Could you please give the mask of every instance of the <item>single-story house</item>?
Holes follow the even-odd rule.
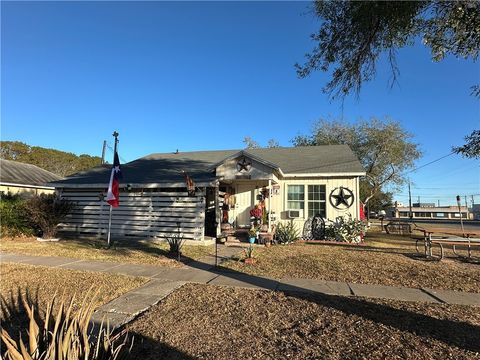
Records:
[[[55,189],[54,187],[48,184],[49,182],[61,180],[61,177],[37,166],[20,162],[10,160],[0,159],[0,193],[5,194],[18,194],[21,196],[26,197],[43,193],[54,193]]]
[[[112,235],[161,238],[181,232],[186,239],[198,242],[211,241],[220,231],[221,222],[229,222],[236,228],[248,228],[251,224],[250,211],[261,202],[265,210],[269,229],[277,221],[293,221],[300,230],[307,219],[317,214],[332,220],[339,216],[349,214],[354,218],[359,218],[359,178],[366,174],[358,159],[347,145],[330,145],[325,146],[262,148],[239,150],[199,151],[152,154],[125,164],[121,164],[120,206],[112,210]],[[102,235],[107,231],[109,207],[105,200],[111,167],[103,166],[86,171],[52,184],[61,196],[77,203],[76,209],[61,227],[62,231]],[[195,185],[195,194],[189,194],[185,179],[192,179]]]

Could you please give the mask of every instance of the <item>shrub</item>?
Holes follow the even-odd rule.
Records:
[[[169,252],[173,255],[178,256],[179,260],[181,255],[181,250],[185,242],[185,240],[182,234],[178,233],[171,236],[166,236],[166,239],[169,245]]]
[[[12,195],[8,194],[3,196],[0,202],[0,207],[1,229],[2,235],[11,236],[17,236],[22,234],[27,235],[32,235],[35,231],[35,230],[28,220],[28,216],[24,207],[25,201],[21,199],[18,195]]]
[[[350,214],[348,216],[342,217],[338,217],[334,223],[330,227],[326,229],[326,237],[341,242],[357,243],[361,242],[366,228],[365,223],[359,220],[355,219],[354,220]]]
[[[53,310],[56,294],[46,308],[45,314],[42,319],[39,315],[38,303],[34,304],[29,303],[28,292],[25,298],[19,290],[16,301],[9,304],[2,296],[1,300],[2,314],[5,318],[1,322],[9,324],[9,318],[15,319],[27,312],[28,318],[20,332],[18,339],[14,340],[7,330],[2,328],[0,336],[3,343],[1,357],[10,360],[66,359],[113,360],[125,358],[128,354],[126,346],[128,337],[125,331],[115,334],[102,323],[99,329],[94,333],[90,321],[94,308],[95,297],[89,291],[85,297],[79,311],[73,312],[73,297],[69,303],[62,301],[55,316]]]
[[[275,233],[275,237],[278,243],[283,244],[287,244],[296,241],[300,236],[300,232],[296,227],[292,220],[291,222],[285,223],[279,223],[276,229]]]
[[[54,238],[57,232],[57,227],[65,218],[67,214],[71,212],[75,204],[67,200],[59,198],[54,194],[42,194],[38,196],[35,196],[25,202],[25,208],[33,223],[41,229],[43,238]]]

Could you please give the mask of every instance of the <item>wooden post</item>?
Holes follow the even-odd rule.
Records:
[[[270,179],[269,178],[268,183],[269,198],[268,201],[268,228],[267,232],[270,232],[271,230],[271,212],[272,206],[271,202],[272,196],[272,180]]]

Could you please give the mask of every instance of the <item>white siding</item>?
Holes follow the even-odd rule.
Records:
[[[197,192],[196,197],[188,197],[186,192],[158,192],[147,191],[143,192],[120,192],[120,206],[112,209],[112,224],[111,231],[112,235],[131,236],[137,236],[145,238],[162,238],[177,233],[177,222],[180,222],[180,230],[186,239],[193,240],[203,240],[205,215],[205,192]],[[108,230],[109,205],[98,198],[103,191],[99,189],[84,190],[74,189],[64,189],[61,193],[63,198],[73,201],[77,204],[73,211],[60,226],[61,231],[78,233],[104,235]]]
[[[287,205],[287,185],[325,185],[326,193],[326,215],[328,219],[335,220],[336,217],[351,214],[353,218],[359,218],[359,200],[358,177],[346,177],[324,178],[320,178],[285,178],[279,181],[280,189],[280,194],[272,196],[272,210],[276,212],[277,220],[286,221],[285,215],[285,211],[288,210]],[[354,199],[353,203],[348,209],[340,210],[332,206],[329,200],[330,194],[334,189],[341,186],[350,189],[354,195]],[[303,229],[303,225],[308,216],[308,200],[305,198],[306,206],[304,213],[304,218],[294,220],[295,223],[298,223],[299,229]],[[307,197],[307,188],[305,188],[305,197]]]

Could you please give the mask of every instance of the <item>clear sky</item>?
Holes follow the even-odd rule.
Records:
[[[450,153],[452,145],[462,145],[464,136],[479,128],[480,102],[470,95],[470,86],[480,83],[479,63],[453,58],[437,63],[431,62],[428,50],[420,44],[397,52],[401,74],[398,83],[392,90],[388,85],[389,71],[384,62],[379,63],[376,81],[365,85],[359,99],[349,98],[344,103],[330,102],[321,90],[329,74],[317,73],[306,79],[297,79],[294,67],[313,46],[309,36],[320,25],[311,13],[309,2],[3,2],[1,6],[1,138],[81,154],[100,155],[103,139],[113,143],[112,132],[116,129],[120,134],[119,154],[126,162],[154,152],[243,148],[243,136],[250,136],[263,145],[271,138],[277,139],[282,146],[290,146],[294,135],[308,133],[315,121],[321,117],[338,118],[353,122],[360,118],[389,116],[399,121],[414,135],[424,154],[418,166]],[[453,203],[455,194],[479,194],[474,201],[480,204],[480,182],[479,161],[463,159],[454,155],[410,174],[414,183],[412,191],[414,198],[420,195],[422,202],[441,200],[441,204]],[[402,190],[395,198],[405,202],[406,191]]]

